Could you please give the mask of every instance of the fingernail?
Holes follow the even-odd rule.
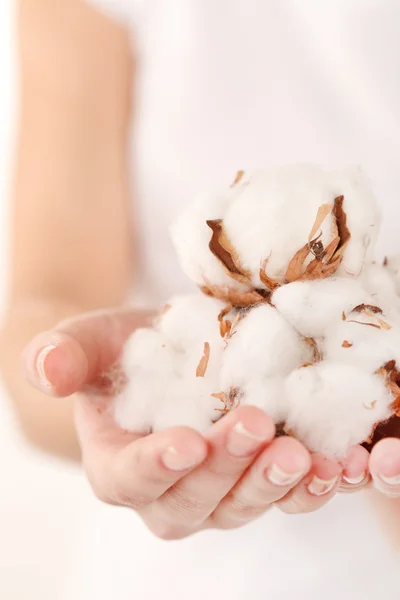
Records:
[[[48,389],[53,387],[46,374],[45,362],[50,353],[57,347],[51,344],[44,347],[35,355],[30,358],[27,358],[25,376],[28,380],[35,384],[39,384],[39,386],[43,388]]]
[[[227,443],[227,449],[230,454],[236,457],[244,457],[251,454],[257,450],[261,444],[268,439],[268,432],[264,435],[256,434],[250,431],[240,422],[238,422],[231,431]]]
[[[338,476],[335,477],[329,480],[324,480],[318,477],[319,476],[314,476],[307,488],[310,494],[316,496],[321,496],[329,493],[334,487],[338,481]]]
[[[393,476],[388,476],[381,474],[379,474],[380,479],[386,484],[389,485],[399,485],[400,483],[400,474],[397,474]]]
[[[344,481],[349,484],[353,485],[357,485],[364,481],[366,477],[366,473],[364,472],[358,477],[351,478],[344,475],[342,477],[343,481]]]
[[[199,464],[204,456],[193,457],[195,456],[190,457],[177,451],[173,446],[169,446],[163,453],[161,458],[164,466],[173,471],[182,471],[187,470],[193,468]]]
[[[272,463],[272,466],[267,470],[266,475],[267,479],[274,485],[279,486],[288,486],[292,485],[298,481],[304,476],[305,472],[301,471],[294,473],[287,473],[281,469],[278,465]]]

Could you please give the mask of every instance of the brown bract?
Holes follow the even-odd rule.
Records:
[[[361,325],[372,327],[379,329],[389,330],[392,329],[392,326],[381,318],[376,315],[384,313],[380,307],[372,305],[361,304],[352,309],[350,314],[354,313],[358,313],[374,319],[376,323],[367,322],[363,321],[359,321],[355,319],[348,319],[344,311],[342,314],[342,320],[346,321],[350,323],[355,323]]]
[[[220,262],[231,277],[236,280],[247,285],[251,285],[251,273],[247,271],[241,266],[239,257],[237,252],[227,236],[223,226],[223,222],[220,218],[215,220],[207,220],[206,222],[212,231],[212,236],[209,244],[209,248],[213,254]]]
[[[320,206],[318,210],[316,218],[313,226],[309,235],[308,242],[311,243],[323,223],[333,208],[332,204],[327,203]]]
[[[377,442],[386,437],[400,437],[400,373],[397,368],[395,360],[390,360],[374,373],[384,378],[386,386],[394,398],[391,408],[393,410],[393,414],[387,421],[375,423],[372,429],[370,437],[364,442],[363,446],[370,451]]]
[[[381,367],[376,373],[378,375],[385,379],[385,384],[388,389],[393,396],[394,400],[392,406],[393,411],[396,416],[400,416],[400,373],[397,368],[396,362],[395,360],[391,360]]]
[[[310,233],[308,242],[294,255],[288,266],[285,276],[285,281],[289,283],[294,281],[303,280],[323,279],[335,274],[341,263],[343,258],[343,251],[351,236],[346,223],[347,219],[343,207],[344,196],[340,196],[335,199],[333,206],[330,204],[321,205],[318,211],[316,219]],[[314,237],[327,217],[331,212],[334,218],[333,225],[333,239],[325,249],[320,239],[321,233]],[[306,261],[311,253],[315,258],[305,266]]]
[[[269,277],[266,272],[266,268],[268,263],[269,258],[262,261],[259,273],[259,276],[262,283],[266,286],[268,290],[273,291],[283,285],[283,283],[277,280],[275,280]]]
[[[204,344],[203,356],[201,358],[196,370],[196,377],[204,377],[205,374],[207,369],[210,356],[210,345],[207,341]]]
[[[226,335],[230,333],[232,325],[232,324],[231,320],[225,319],[225,317],[232,309],[233,308],[231,304],[229,304],[223,309],[222,309],[218,316],[218,319],[220,327],[220,334],[223,339]]]
[[[353,308],[351,312],[359,312],[361,313],[365,311],[369,311],[375,314],[382,314],[383,312],[381,308],[377,306],[369,305],[365,304],[361,304]]]
[[[234,307],[241,308],[245,308],[269,302],[270,293],[263,290],[258,290],[254,289],[249,291],[240,291],[234,288],[227,286],[216,286],[205,281],[205,285],[200,288],[203,293],[207,295],[229,303]]]
[[[349,348],[353,346],[353,343],[350,342],[346,340],[344,340],[342,344],[342,347],[345,348]]]
[[[215,409],[215,410],[224,414],[238,407],[240,403],[240,389],[233,387],[231,387],[228,395],[224,392],[217,393],[211,394],[211,396],[221,401],[224,406],[220,409]]]
[[[312,349],[313,353],[313,361],[312,365],[323,360],[323,356],[321,352],[315,339],[310,337],[304,337],[304,340],[308,346]]]

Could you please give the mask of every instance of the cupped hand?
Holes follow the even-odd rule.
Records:
[[[148,314],[139,312],[110,311],[92,313],[60,323],[55,329],[38,335],[25,350],[23,360],[25,374],[30,383],[44,392],[57,397],[76,394],[76,423],[85,470],[96,495],[105,502],[132,508],[139,513],[151,531],[163,539],[178,539],[205,528],[235,528],[253,520],[274,505],[287,513],[312,512],[326,504],[338,490],[355,491],[369,484],[371,477],[378,489],[391,496],[400,495],[400,440],[389,439],[381,441],[373,450],[371,456],[360,446],[353,448],[344,464],[309,453],[303,445],[291,437],[275,437],[275,426],[267,414],[255,407],[239,407],[214,424],[204,436],[189,428],[178,427],[144,436],[124,431],[116,426],[109,409],[118,380],[118,371],[115,367],[126,339],[134,329],[145,324]]]

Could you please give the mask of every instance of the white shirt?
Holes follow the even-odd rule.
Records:
[[[127,24],[134,36],[139,62],[139,73],[135,88],[135,135],[132,141],[132,163],[142,239],[141,296],[160,301],[191,286],[178,267],[167,229],[179,209],[205,186],[230,183],[237,170],[303,161],[317,162],[329,168],[354,163],[362,164],[372,179],[384,212],[379,254],[398,252],[398,196],[400,189],[400,2],[391,0],[91,0]],[[72,596],[74,600],[183,599],[273,600],[299,598],[333,600],[394,600],[400,597],[400,561],[391,551],[361,493],[355,496],[340,496],[316,514],[291,517],[274,510],[245,528],[228,532],[206,532],[179,542],[161,542],[152,536],[136,516],[125,510],[95,505],[82,548],[82,572]]]

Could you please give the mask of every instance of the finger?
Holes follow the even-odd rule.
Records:
[[[281,437],[274,440],[268,448],[256,459],[236,485],[217,507],[212,516],[212,520],[215,526],[226,528],[236,527],[257,517],[265,511],[273,503],[282,498],[298,483],[303,479],[310,469],[312,464],[310,454],[301,443],[291,437]]]
[[[142,509],[158,498],[181,478],[204,461],[207,455],[207,443],[199,433],[188,428],[175,428],[143,437],[104,426],[103,428],[90,425],[92,433],[81,438],[83,464],[89,480],[96,495],[102,500],[108,503],[122,505],[138,510]],[[109,419],[108,415],[99,415],[99,419]]]
[[[376,444],[372,450],[369,465],[370,471],[375,488],[389,497],[400,497],[400,440],[392,438],[388,438],[382,440]]]
[[[324,506],[334,495],[339,484],[342,469],[338,463],[332,460],[324,458],[320,455],[314,454],[312,457],[312,466],[310,471],[306,477],[286,496],[280,501],[277,504],[283,512],[292,514],[312,512]]]
[[[80,390],[86,385],[103,385],[108,383],[103,376],[115,362],[120,355],[123,345],[131,333],[140,326],[144,326],[149,318],[149,312],[117,311],[99,311],[64,321],[52,330],[41,333],[32,340],[24,350],[22,358],[25,375],[29,382],[43,392],[57,396],[68,396]]]
[[[369,454],[367,450],[359,445],[351,448],[345,460],[341,463],[343,468],[342,479],[340,485],[340,491],[348,493],[358,491],[368,485],[370,481],[369,471],[368,473]]]
[[[200,525],[215,509],[221,500],[235,484],[263,447],[273,440],[275,433],[275,428],[271,419],[260,409],[252,407],[242,407],[228,414],[212,427],[207,437],[209,444],[209,451],[208,460],[193,472],[181,480],[172,488],[156,503],[154,510],[160,520],[169,523],[173,523],[178,527],[195,527]]]

